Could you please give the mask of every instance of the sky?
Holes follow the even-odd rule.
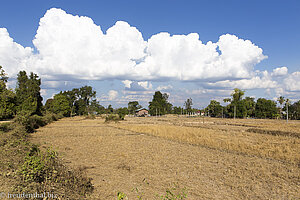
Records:
[[[300,100],[300,1],[253,0],[249,1],[231,0],[167,0],[153,1],[133,0],[90,1],[68,0],[41,1],[33,0],[1,0],[0,13],[0,63],[10,78],[7,86],[15,88],[17,73],[21,70],[37,73],[42,79],[41,91],[44,101],[60,91],[88,85],[92,85],[97,94],[97,98],[104,107],[111,104],[115,107],[127,106],[127,102],[136,100],[146,108],[156,90],[169,94],[169,101],[176,106],[182,106],[187,98],[193,98],[193,107],[200,108],[207,106],[212,99],[220,101],[230,96],[234,88],[244,89],[246,96],[276,100],[281,95],[294,101]]]

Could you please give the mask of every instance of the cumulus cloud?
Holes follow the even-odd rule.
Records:
[[[162,86],[158,86],[156,90],[160,90],[158,91],[163,90],[169,90],[173,88],[173,86],[171,85],[160,85]]]
[[[141,82],[136,81],[132,81],[124,80],[126,81],[122,81],[125,86],[125,90],[134,91],[141,91],[152,90],[152,86],[151,82],[147,81],[139,81]]]
[[[123,21],[118,21],[104,33],[99,26],[95,24],[91,18],[83,16],[73,16],[60,9],[52,8],[41,18],[33,43],[37,51],[36,55],[31,48],[25,48],[14,42],[5,29],[0,30],[0,62],[10,74],[15,75],[22,68],[38,73],[49,80],[64,79],[97,80],[114,79],[138,81],[137,85],[149,89],[142,81],[147,80],[163,80],[167,79],[178,80],[204,80],[213,79],[218,80],[251,78],[254,66],[266,58],[261,49],[250,41],[241,39],[236,36],[228,34],[220,36],[219,41],[215,43],[211,42],[204,44],[197,33],[193,33],[186,35],[171,35],[167,33],[159,33],[151,37],[148,41],[144,40],[140,31]]]
[[[14,40],[10,37],[8,32],[6,28],[0,28],[0,64],[10,76],[12,74],[16,74],[21,70],[22,70],[26,69],[27,65],[30,60],[32,56],[33,49],[32,49],[28,47],[25,48],[19,44],[13,41]]]
[[[123,85],[124,84],[126,88],[130,88],[130,86],[132,82],[133,81],[127,80],[122,81]]]
[[[273,76],[282,76],[287,75],[288,71],[288,68],[286,67],[281,67],[273,69],[273,72],[270,74]]]
[[[117,98],[118,94],[118,92],[114,90],[110,90],[108,93],[108,98],[109,100],[113,100]]]
[[[284,79],[284,84],[285,88],[289,91],[298,92],[300,91],[300,71],[295,71],[297,72],[293,72],[293,73],[288,75],[288,77]]]
[[[212,87],[227,88],[231,88],[250,89],[256,89],[263,88],[265,89],[274,88],[278,87],[278,83],[276,81],[272,80],[272,78],[268,72],[266,71],[262,71],[264,72],[257,72],[258,74],[249,79],[235,80],[230,80],[220,81],[212,83],[207,83],[207,85]]]

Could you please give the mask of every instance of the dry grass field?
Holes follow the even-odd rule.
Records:
[[[117,192],[122,191],[131,199],[138,199],[136,189],[143,193],[143,199],[152,199],[157,194],[162,194],[175,183],[180,187],[186,187],[188,195],[186,199],[300,199],[300,121],[291,121],[287,124],[283,121],[276,120],[232,119],[225,119],[205,118],[203,124],[203,118],[197,117],[193,118],[173,116],[163,116],[165,117],[131,118],[127,117],[124,121],[117,123],[104,123],[104,119],[98,118],[91,120],[78,117],[63,119],[39,129],[31,138],[32,142],[40,143],[43,148],[51,146],[55,149],[68,165],[79,168],[92,178],[95,190],[90,199],[102,199],[106,200],[115,199]]]

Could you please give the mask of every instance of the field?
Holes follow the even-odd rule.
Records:
[[[185,187],[187,192],[187,199],[300,199],[300,121],[291,121],[287,124],[283,121],[278,120],[230,119],[223,119],[177,116],[170,116],[144,118],[126,117],[124,121],[117,123],[106,123],[100,117],[93,120],[80,117],[66,118],[39,129],[32,136],[31,140],[45,148],[51,146],[57,151],[64,162],[73,167],[79,168],[93,179],[95,190],[90,199],[116,199],[117,192],[125,192],[129,199],[137,199],[142,193],[143,199],[152,199],[156,194],[161,195],[165,194],[167,189],[176,186],[176,191],[181,192]]]

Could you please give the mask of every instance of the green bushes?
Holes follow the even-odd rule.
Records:
[[[110,121],[117,122],[123,120],[124,120],[124,116],[119,117],[121,116],[117,114],[109,114],[107,117],[106,115],[105,122],[112,122]]]
[[[14,120],[16,122],[24,126],[26,131],[26,132],[30,133],[34,132],[34,130],[38,128],[46,125],[63,117],[62,115],[56,114],[51,114],[49,113],[44,116],[32,115],[34,116],[24,115],[17,115]]]
[[[0,131],[5,132],[7,132],[13,130],[13,126],[12,123],[8,122],[6,123],[4,123],[0,124]]]
[[[36,128],[43,126],[62,117],[58,115],[49,113],[44,116],[32,115],[34,116],[18,116],[13,122],[0,124],[1,129],[0,140],[0,174],[1,178],[11,185],[12,193],[42,193],[46,191],[57,195],[57,198],[64,199],[85,199],[85,197],[93,191],[93,186],[90,178],[87,178],[81,169],[71,169],[64,164],[57,155],[57,153],[50,149],[42,150],[36,145],[28,141],[28,132],[32,132]]]

